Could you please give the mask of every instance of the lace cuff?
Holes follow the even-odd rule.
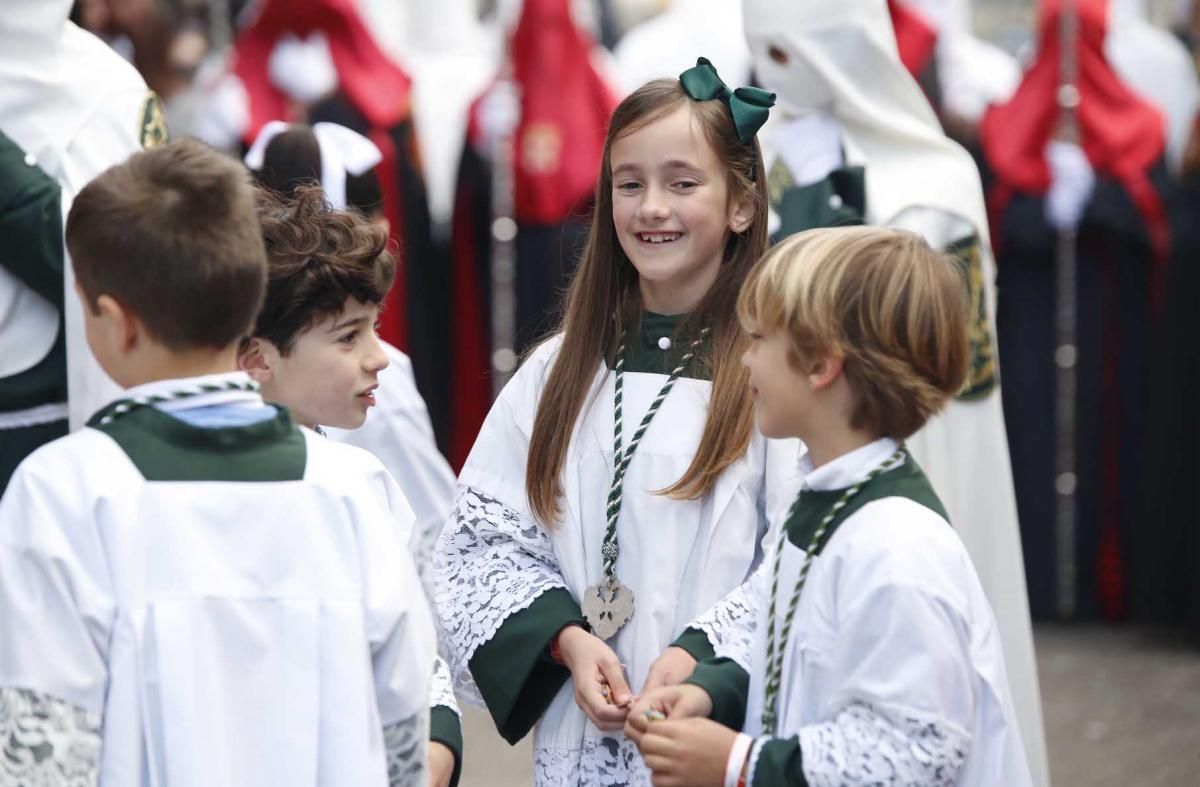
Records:
[[[910,711],[885,715],[866,703],[854,703],[842,710],[833,721],[802,728],[797,736],[788,740],[770,739],[756,746],[752,754],[750,784],[807,784],[813,787],[852,787],[856,785],[877,785],[891,787],[914,784],[936,787],[953,787],[969,750],[972,737],[965,731],[941,719]]]
[[[771,566],[769,559],[764,559],[749,579],[740,585],[692,622],[689,627],[703,631],[707,636],[716,658],[726,658],[735,661],[748,673],[752,667],[751,653],[757,626],[760,590],[766,581],[766,572]]]
[[[443,706],[453,711],[456,715],[462,716],[454,693],[449,669],[444,659],[440,657],[436,658],[431,684],[431,693],[430,708]]]
[[[389,787],[427,787],[427,756],[429,737],[429,714],[424,710],[408,718],[384,727],[383,733],[386,755]]]
[[[28,785],[60,785],[64,787],[93,787],[97,784],[101,749],[101,726],[99,718],[71,704],[34,691],[9,687],[0,687],[0,787],[24,787]]]
[[[477,649],[492,639],[508,617],[527,608],[548,590],[567,587],[559,571],[551,540],[538,525],[501,502],[471,487],[461,487],[451,519],[441,534],[434,557],[437,610],[444,635],[453,685],[462,697],[482,705],[482,699],[471,678],[468,666]]]

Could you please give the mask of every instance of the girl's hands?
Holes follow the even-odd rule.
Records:
[[[666,649],[654,662],[651,666],[646,680],[641,691],[644,696],[661,687],[678,685],[688,678],[695,669],[697,662],[695,658],[683,648],[672,646]]]
[[[576,704],[599,729],[607,731],[622,730],[632,696],[617,655],[604,641],[577,626],[569,626],[558,633],[558,651],[564,665],[571,671]]]

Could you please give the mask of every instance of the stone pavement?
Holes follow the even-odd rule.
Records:
[[[1053,783],[1058,787],[1200,787],[1200,649],[1170,634],[1135,628],[1038,625],[1035,634]],[[531,784],[529,740],[510,748],[496,733],[485,713],[469,710],[466,724],[467,754],[462,787],[527,787]]]

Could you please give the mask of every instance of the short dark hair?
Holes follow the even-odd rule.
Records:
[[[154,339],[172,350],[226,347],[246,335],[261,305],[267,277],[265,255],[254,204],[254,193],[250,175],[240,163],[197,141],[184,139],[138,153],[94,178],[75,197],[66,224],[66,240],[76,278],[90,308],[95,312],[98,298],[106,294],[137,315]]]
[[[311,126],[295,124],[271,138],[263,153],[263,166],[254,174],[259,184],[283,195],[291,195],[298,187],[320,183],[323,163],[319,142]],[[382,195],[378,177],[372,168],[359,175],[347,174],[345,185],[345,203],[367,215],[382,210]]]
[[[259,217],[268,258],[268,279],[267,294],[253,331],[254,336],[269,340],[285,355],[290,351],[297,336],[322,318],[341,314],[349,297],[364,303],[381,304],[390,288],[395,274],[395,260],[388,250],[388,233],[353,210],[342,211],[330,209],[320,186],[299,186],[289,198],[261,187],[258,196]]]

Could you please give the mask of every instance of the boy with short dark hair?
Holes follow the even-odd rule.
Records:
[[[745,356],[759,429],[769,437],[798,436],[806,445],[803,487],[760,570],[721,604],[742,610],[740,630],[725,637],[714,660],[701,663],[685,684],[649,692],[629,712],[626,733],[635,738],[658,783],[701,787],[837,785],[1031,785],[1030,774],[1016,722],[994,616],[968,556],[932,487],[901,442],[920,428],[961,387],[967,367],[967,309],[958,268],[910,232],[857,227],[803,232],[776,246],[749,275],[739,298],[739,314],[752,340]]]
[[[389,348],[378,339],[374,327],[393,278],[395,263],[387,248],[388,232],[355,212],[332,210],[320,186],[301,186],[288,198],[260,188],[257,206],[268,259],[268,290],[251,337],[244,341],[238,358],[240,367],[262,386],[263,396],[288,408],[302,425],[323,431],[326,426],[340,438],[362,427],[374,405],[381,374],[390,365]],[[457,784],[461,768],[463,744],[459,711],[445,666],[440,660],[433,681],[429,757],[430,787],[450,787]],[[430,437],[415,430],[405,435],[383,430],[383,437],[402,441],[377,457],[416,453],[413,443]],[[393,406],[412,381],[397,373],[379,392],[381,404]],[[442,518],[430,523],[419,522],[410,545],[420,571],[424,568],[420,548],[433,540],[422,530],[442,527]],[[407,493],[416,479],[407,465],[388,468]],[[420,401],[414,389],[409,397]]]
[[[405,544],[412,515],[396,485],[373,457],[296,429],[287,411],[264,403],[255,383],[236,369],[236,353],[262,302],[267,269],[249,178],[239,164],[196,142],[182,141],[141,153],[94,179],[74,200],[66,229],[91,348],[109,376],[129,389],[82,430],[38,449],[18,468],[0,506],[0,703],[13,711],[15,728],[32,730],[39,749],[22,751],[24,737],[4,740],[0,783],[96,783],[103,785],[424,785],[428,694],[435,653],[435,631]]]

